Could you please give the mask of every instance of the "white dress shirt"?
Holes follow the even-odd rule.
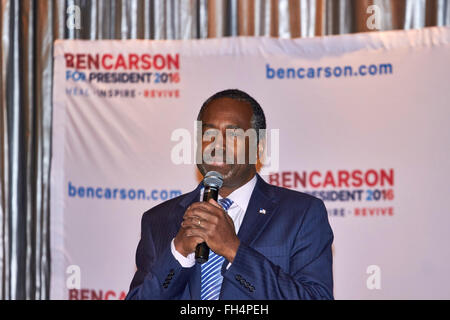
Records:
[[[250,198],[256,184],[257,179],[256,174],[252,179],[245,184],[240,187],[232,192],[227,198],[233,201],[232,205],[230,207],[227,211],[234,223],[235,229],[236,234],[237,234],[242,223],[245,213],[247,209]],[[187,268],[191,267],[195,265],[195,254],[194,252],[185,257],[175,249],[174,243],[174,239],[172,239],[171,244],[171,251],[176,260],[180,263],[182,267]],[[203,188],[200,194],[200,202],[203,196]],[[223,198],[219,195],[218,200]],[[228,264],[227,269],[230,265],[232,264]]]

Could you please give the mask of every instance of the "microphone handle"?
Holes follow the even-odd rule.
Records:
[[[195,260],[200,264],[202,264],[208,261],[209,257],[209,250],[210,250],[206,242],[201,242],[203,243],[199,243],[196,247],[195,254]],[[203,202],[207,202],[211,199],[218,200],[218,188],[207,186],[204,190],[203,198]]]

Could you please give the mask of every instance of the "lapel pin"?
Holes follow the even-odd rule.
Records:
[[[262,208],[260,208],[259,213],[262,214],[266,214],[266,210]]]

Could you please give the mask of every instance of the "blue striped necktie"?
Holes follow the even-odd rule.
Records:
[[[207,262],[203,263],[201,266],[201,300],[218,300],[220,293],[223,278],[221,272],[222,265],[225,259],[221,256],[216,254],[210,250],[209,258]],[[230,207],[232,205],[233,201],[227,198],[223,198],[217,202],[227,211]]]

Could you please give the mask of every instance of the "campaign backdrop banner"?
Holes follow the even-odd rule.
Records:
[[[56,299],[124,299],[135,271],[135,254],[140,235],[140,219],[146,210],[164,201],[193,190],[200,181],[195,162],[195,150],[199,136],[196,132],[195,122],[202,103],[214,93],[225,89],[236,88],[246,91],[260,103],[266,114],[268,151],[261,175],[268,183],[312,194],[325,202],[335,237],[333,247],[334,294],[336,299],[395,299],[450,298],[450,249],[450,210],[447,204],[450,178],[450,28],[428,28],[419,30],[371,33],[300,39],[284,39],[247,37],[214,39],[161,41],[141,40],[109,41],[57,40],[54,51],[53,138],[51,185],[51,235],[52,257],[51,298]]]

